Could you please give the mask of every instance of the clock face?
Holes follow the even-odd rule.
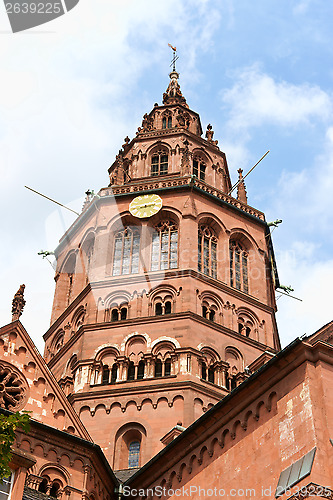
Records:
[[[148,218],[158,213],[162,206],[162,200],[159,195],[153,194],[148,194],[139,196],[133,199],[129,206],[129,210],[132,215],[139,218]]]

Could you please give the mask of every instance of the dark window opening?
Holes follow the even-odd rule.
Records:
[[[246,327],[246,337],[249,337],[251,332],[251,329],[248,327]]]
[[[162,304],[160,303],[156,303],[155,308],[155,315],[162,315]]]
[[[103,367],[102,378],[102,384],[104,385],[109,384],[109,379],[110,371],[108,365],[104,365]]]
[[[60,488],[59,484],[55,483],[54,483],[51,488],[50,491],[49,496],[55,498],[57,498],[57,495]]]
[[[239,323],[238,326],[238,333],[241,334],[243,329],[243,324]]]
[[[111,314],[111,321],[113,322],[118,321],[118,309],[112,309]]]
[[[117,378],[117,374],[118,368],[117,364],[113,364],[111,374],[111,384],[117,383],[116,382]]]
[[[135,468],[139,467],[140,444],[140,442],[138,441],[134,441],[130,443],[129,448],[129,454],[128,467],[131,468]]]
[[[170,376],[171,374],[171,360],[169,359],[168,358],[165,362],[165,376]]]
[[[168,128],[172,128],[172,118],[170,115],[168,118]]]
[[[207,378],[207,371],[206,364],[203,362],[202,361],[201,368],[201,378],[204,380],[208,379]]]
[[[138,365],[138,368],[137,379],[139,379],[139,380],[144,378],[145,364],[146,363],[142,360],[141,360]]]
[[[207,316],[207,312],[208,310],[206,306],[202,306],[202,315],[205,319]]]
[[[128,367],[128,371],[127,380],[134,380],[135,378],[135,367],[133,362],[130,362]]]
[[[124,307],[122,308],[121,309],[121,320],[126,320],[127,318],[127,309],[128,308]]]
[[[166,125],[167,121],[166,122],[166,117],[163,117],[162,120],[162,128],[165,129],[166,129]]]
[[[159,360],[158,359],[155,363],[155,377],[162,377],[162,362]]]
[[[214,310],[210,310],[209,315],[209,319],[210,321],[214,321],[215,316],[215,312]]]
[[[38,492],[39,491],[43,493],[47,493],[47,490],[48,482],[46,478],[44,478],[40,484],[38,488]]]
[[[216,382],[215,381],[215,375],[214,370],[213,368],[209,368],[208,371],[208,381],[212,383]]]
[[[168,300],[165,304],[165,314],[171,314],[171,302],[169,301]]]

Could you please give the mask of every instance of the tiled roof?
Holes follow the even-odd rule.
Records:
[[[114,471],[114,473],[118,480],[123,483],[128,480],[131,476],[139,470],[139,468],[132,468],[130,469],[126,469],[122,470]]]
[[[23,495],[22,500],[50,500],[51,497],[45,494],[38,491],[25,486]]]

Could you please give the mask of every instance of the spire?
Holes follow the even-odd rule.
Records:
[[[247,194],[245,184],[243,178],[243,174],[242,176],[243,170],[241,169],[238,170],[239,176],[239,183],[237,189],[237,199],[242,202],[242,203],[247,204]]]
[[[163,95],[163,105],[172,104],[181,104],[186,107],[188,107],[185,97],[183,96],[178,82],[179,74],[176,70],[176,62],[178,58],[176,54],[176,47],[174,47],[170,44],[168,44],[173,51],[173,58],[171,63],[172,69],[171,73],[169,74],[170,82],[166,91]]]
[[[14,296],[12,303],[12,321],[14,321],[18,320],[20,316],[21,316],[26,302],[24,299],[24,294],[25,284],[21,285],[19,289]]]

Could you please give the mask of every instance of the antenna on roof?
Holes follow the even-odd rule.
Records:
[[[47,196],[27,186],[24,186],[24,187],[37,194],[62,207],[72,212],[78,216],[80,215],[79,213],[66,206]]]
[[[246,174],[243,178],[238,181],[230,190],[228,193],[229,196],[236,187],[237,187],[240,182],[244,181],[244,180],[254,169],[267,155],[270,151],[269,149],[259,160]]]
[[[173,71],[176,71],[176,65],[175,67],[176,61],[180,58],[176,54],[177,49],[169,43],[168,42],[168,46],[172,49],[173,53],[173,58],[171,62],[170,67],[172,66],[173,67]]]

